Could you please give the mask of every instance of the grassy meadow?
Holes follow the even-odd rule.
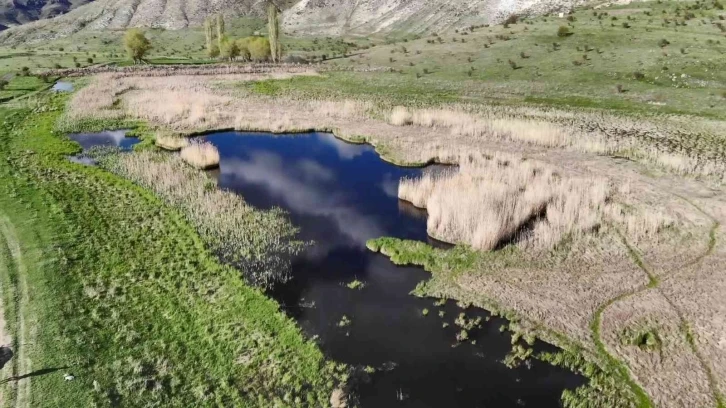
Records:
[[[238,271],[219,264],[183,215],[148,191],[106,171],[69,162],[65,156],[78,152],[78,146],[53,129],[67,96],[42,93],[25,103],[0,107],[0,154],[0,258],[5,328],[13,339],[16,358],[3,369],[3,377],[21,376],[2,385],[3,400],[16,406],[152,406],[325,406],[335,386],[345,378],[345,368],[327,362],[315,344],[304,339],[299,329],[260,291],[245,284]],[[68,372],[76,377],[68,383],[62,378]]]

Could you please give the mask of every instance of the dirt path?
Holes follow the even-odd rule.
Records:
[[[592,326],[593,338],[599,350],[613,363],[620,365],[620,374],[631,383],[631,387],[638,397],[640,406],[647,406],[652,404],[646,393],[638,384],[633,381],[626,364],[619,360],[609,352],[603,341],[601,332],[602,316],[607,308],[619,301],[629,297],[637,295],[649,289],[655,289],[660,293],[679,318],[681,330],[686,339],[689,346],[698,359],[701,366],[707,376],[709,384],[716,406],[720,408],[724,406],[712,368],[698,348],[694,340],[690,324],[683,313],[673,301],[659,286],[658,278],[653,273],[634,247],[623,237],[623,241],[627,247],[635,263],[649,278],[648,284],[636,290],[622,294],[603,305],[596,313]],[[718,220],[684,197],[678,196],[697,209],[701,213],[711,220],[712,225],[709,231],[709,243],[706,251],[684,266],[686,268],[700,263],[712,253],[716,245],[716,233],[720,226]]]
[[[0,213],[0,249],[3,253],[0,272],[4,274],[2,282],[9,282],[11,287],[2,288],[3,295],[8,294],[13,296],[3,296],[4,299],[14,299],[14,304],[5,304],[3,310],[5,316],[12,316],[14,322],[6,321],[3,316],[3,326],[7,328],[12,328],[10,333],[4,332],[2,336],[10,338],[14,354],[13,358],[8,364],[10,370],[4,369],[3,372],[10,377],[16,377],[32,372],[32,363],[27,354],[27,346],[30,340],[26,319],[29,299],[28,287],[26,282],[27,270],[23,260],[23,253],[13,224],[4,214]],[[12,405],[17,408],[30,406],[31,377],[27,377],[16,381],[10,381],[3,396],[3,405],[8,406],[7,401],[15,401]],[[12,314],[8,313],[12,308]]]

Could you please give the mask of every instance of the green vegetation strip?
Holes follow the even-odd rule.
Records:
[[[345,378],[344,367],[327,362],[314,343],[306,341],[295,324],[280,311],[278,305],[256,289],[244,284],[237,271],[219,264],[181,214],[144,189],[100,169],[71,163],[65,157],[78,151],[78,145],[51,131],[66,97],[39,93],[35,110],[0,108],[0,215],[14,231],[24,264],[24,276],[18,276],[16,265],[8,267],[10,245],[3,240],[1,279],[4,303],[16,297],[23,279],[32,301],[20,317],[16,308],[7,311],[8,329],[16,339],[20,338],[15,320],[32,322],[34,342],[19,345],[32,363],[32,391],[26,404],[30,406],[233,406],[326,406],[333,388]],[[62,379],[67,371],[76,378],[68,383]],[[13,390],[12,383],[4,385],[6,395]]]

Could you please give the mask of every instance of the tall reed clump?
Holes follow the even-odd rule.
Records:
[[[190,146],[190,142],[188,138],[180,136],[177,136],[166,134],[161,133],[156,135],[155,140],[155,144],[159,147],[166,150],[173,151],[177,151],[185,148]]]
[[[102,166],[151,190],[172,206],[179,209],[188,221],[193,225],[210,248],[226,262],[241,270],[247,281],[258,286],[269,287],[276,282],[288,280],[290,274],[290,259],[301,251],[303,244],[295,239],[297,232],[281,209],[262,211],[247,205],[242,198],[232,192],[220,190],[213,179],[208,178],[205,174],[186,165],[180,157],[159,152],[145,151],[123,154],[100,155],[99,160]]]
[[[181,149],[180,157],[185,162],[198,169],[211,169],[219,166],[220,157],[218,149],[213,145],[211,143],[205,142],[192,141],[185,147]]]
[[[551,248],[567,234],[590,230],[600,223],[602,209],[608,196],[608,184],[606,180],[594,178],[566,179],[547,167],[512,156],[497,154],[488,156],[469,155],[460,159],[459,171],[448,171],[437,173],[426,173],[418,178],[402,180],[399,186],[399,197],[419,207],[425,207],[428,211],[427,229],[432,236],[443,241],[468,244],[478,249],[491,250],[510,242],[538,249]]]

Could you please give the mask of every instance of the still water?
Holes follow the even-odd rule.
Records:
[[[299,323],[308,336],[316,336],[323,351],[334,360],[379,369],[368,382],[360,382],[358,390],[363,407],[557,407],[562,390],[580,385],[584,379],[569,372],[535,361],[531,366],[509,369],[501,362],[511,348],[509,335],[500,333],[499,327],[506,322],[497,318],[482,323],[482,328],[469,333],[476,342],[457,343],[455,319],[462,310],[468,317],[487,316],[485,311],[472,308],[461,310],[453,301],[437,308],[431,299],[420,299],[408,294],[430,274],[417,267],[396,267],[385,257],[366,250],[365,243],[368,239],[386,236],[427,241],[425,213],[397,199],[398,181],[403,177],[412,177],[433,169],[401,168],[382,161],[370,146],[347,144],[331,135],[318,133],[299,135],[277,136],[255,133],[224,132],[203,137],[219,148],[221,160],[217,175],[220,187],[238,192],[251,204],[260,208],[281,207],[288,211],[293,222],[301,228],[301,238],[315,242],[293,265],[293,280],[275,289],[272,294]],[[349,289],[346,284],[356,279],[366,283],[362,290]],[[344,316],[351,322],[343,328],[338,324]],[[425,317],[422,312],[425,307],[431,312]]]

